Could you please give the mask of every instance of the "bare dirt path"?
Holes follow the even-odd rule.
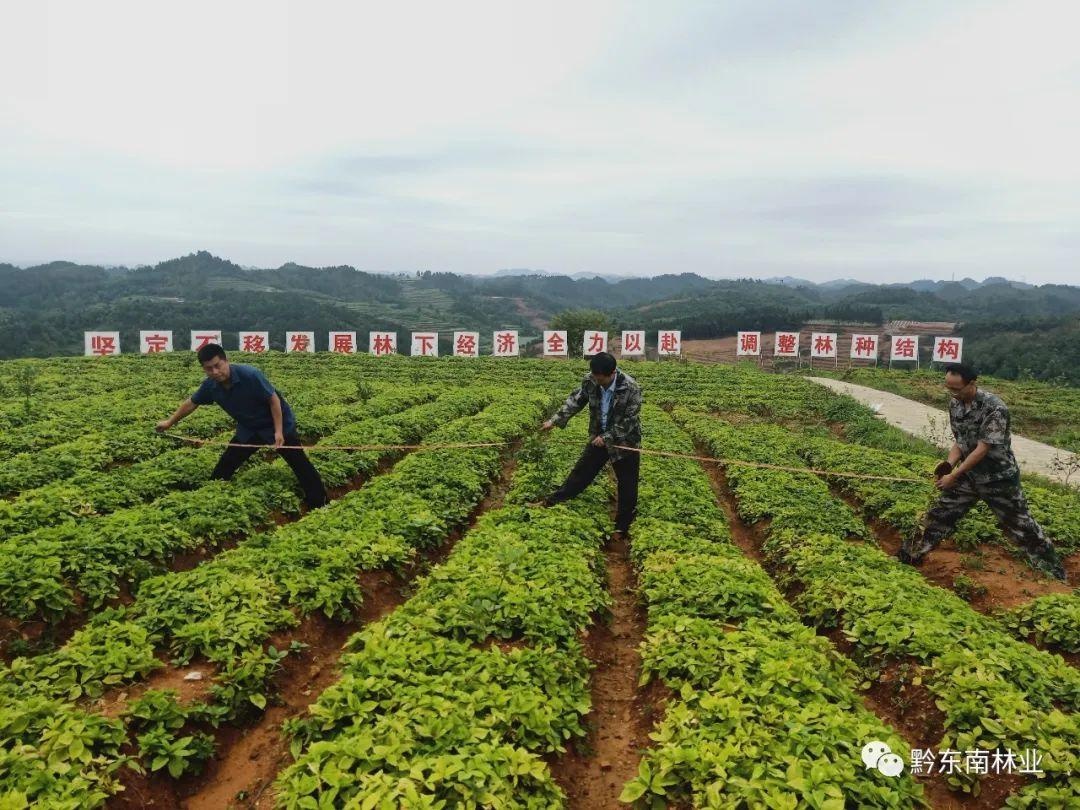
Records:
[[[944,448],[951,446],[952,440],[948,427],[949,423],[947,412],[891,393],[830,378],[805,377],[810,380],[876,408],[879,414],[891,424],[916,437],[926,439]],[[1037,474],[1065,484],[1065,474],[1053,467],[1054,459],[1077,461],[1076,454],[1013,434],[1012,447],[1022,471]],[[1071,480],[1071,485],[1080,489],[1080,480]]]
[[[587,654],[596,666],[592,678],[592,711],[588,716],[589,736],[566,755],[559,758],[554,769],[555,777],[567,794],[571,810],[603,810],[619,806],[618,798],[625,783],[637,774],[640,750],[648,746],[648,734],[652,726],[647,696],[636,686],[641,668],[639,649],[645,630],[645,614],[637,600],[637,587],[629,555],[629,542],[623,539],[609,542],[605,554],[612,602],[610,622],[599,621],[590,628],[586,642]]]

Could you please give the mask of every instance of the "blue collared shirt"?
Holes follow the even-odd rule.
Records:
[[[606,431],[608,415],[617,380],[617,371],[608,386],[601,389],[600,425],[602,431]]]
[[[246,444],[256,437],[267,443],[273,442],[274,429],[269,400],[272,395],[277,394],[281,404],[283,433],[287,435],[295,431],[295,418],[288,404],[260,370],[252,366],[232,363],[229,388],[207,377],[189,399],[197,405],[217,404],[237,421],[236,440]]]

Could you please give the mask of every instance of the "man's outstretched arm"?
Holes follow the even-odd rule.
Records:
[[[155,428],[159,433],[170,429],[178,422],[196,410],[198,406],[191,398],[186,398],[170,417],[157,423]]]
[[[566,425],[569,419],[585,407],[589,400],[584,381],[579,389],[570,394],[557,413],[550,419],[544,422],[542,426],[542,430],[549,430],[556,426],[562,428]]]

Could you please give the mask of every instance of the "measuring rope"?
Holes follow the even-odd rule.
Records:
[[[165,431],[160,434],[199,446],[214,446],[279,450],[322,451],[375,451],[402,450],[421,451],[491,447],[506,447],[512,445],[511,441],[473,443],[378,444],[356,445],[283,445],[276,448],[271,445],[232,442],[197,438]],[[613,445],[614,449],[646,455],[674,458],[727,465],[743,466],[799,473],[810,473],[824,476],[854,478],[895,482],[924,483],[922,479],[907,477],[883,476],[858,473],[822,470],[804,467],[795,467],[736,459],[718,458],[669,451],[665,451],[619,445]],[[549,439],[555,443],[575,445],[579,442],[562,439]]]

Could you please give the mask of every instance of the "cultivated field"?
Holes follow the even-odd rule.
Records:
[[[939,451],[888,427],[867,408],[794,375],[680,361],[623,364],[644,387],[643,447],[679,455],[644,454],[638,517],[629,543],[611,543],[614,483],[603,477],[579,499],[550,509],[529,506],[561,482],[586,440],[587,416],[544,436],[536,430],[580,380],[584,362],[273,354],[233,359],[259,365],[292,405],[306,444],[384,449],[311,451],[333,502],[307,514],[288,466],[274,456],[256,457],[229,483],[207,481],[221,448],[190,446],[152,430],[202,378],[193,356],[5,361],[0,371],[0,810],[33,807],[335,808],[547,807],[886,808],[1080,808],[1080,596],[1080,493],[1043,482],[1025,482],[1033,513],[1067,557],[1070,586],[1044,578],[1014,555],[986,510],[977,508],[921,569],[904,567],[891,558],[935,496],[931,476]],[[232,434],[222,411],[203,407],[176,431],[219,442]],[[906,765],[898,776],[864,764],[863,747],[884,742]]]

